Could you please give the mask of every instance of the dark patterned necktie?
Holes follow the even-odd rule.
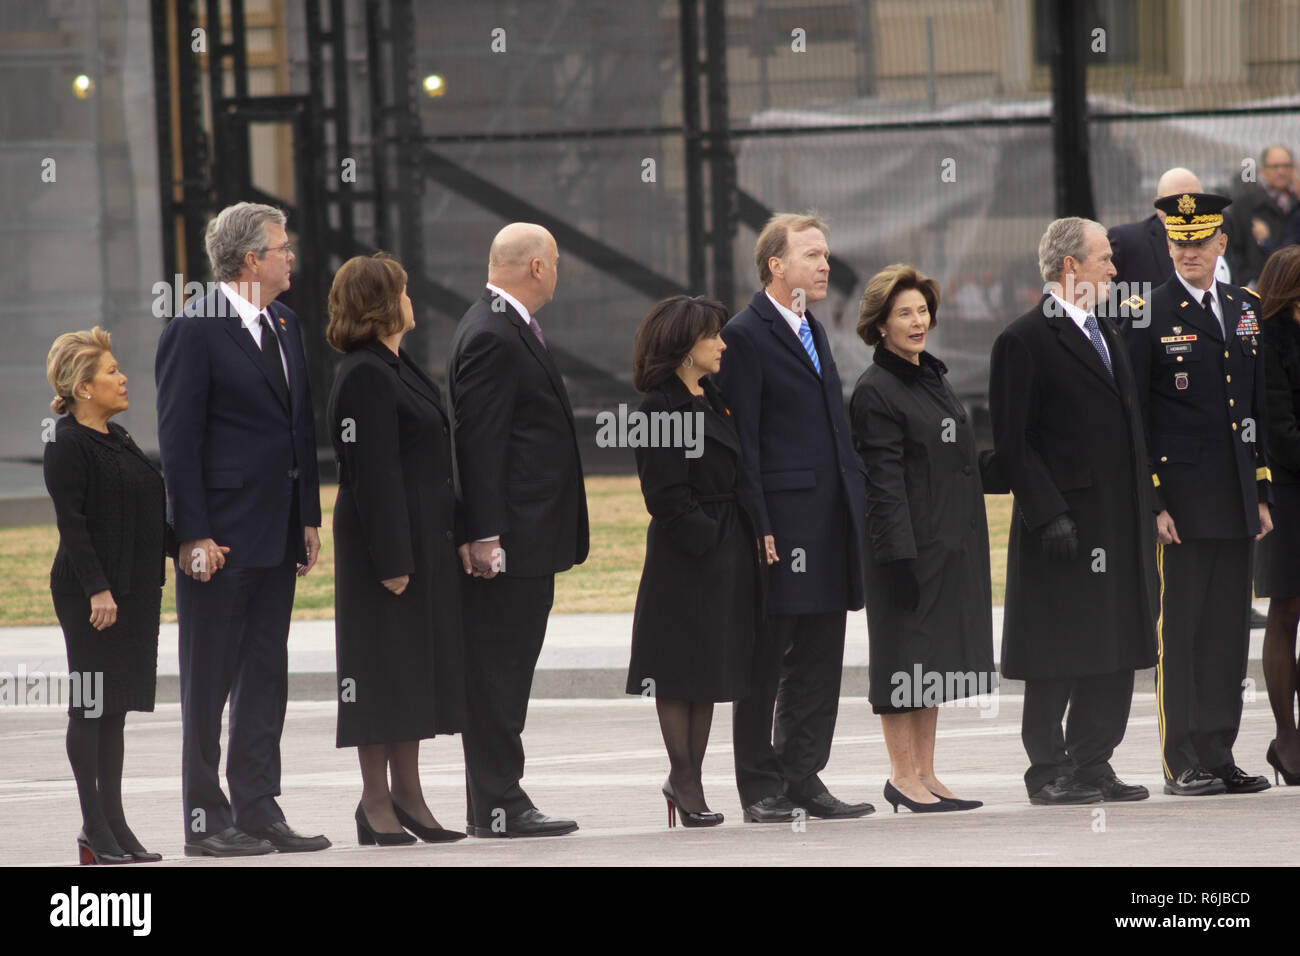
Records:
[[[281,358],[281,353],[277,338],[265,313],[260,313],[259,318],[261,333],[261,351],[264,363],[273,380],[287,393],[287,382]]]
[[[1084,326],[1092,345],[1097,352],[1105,368],[1113,377],[1114,373],[1108,353],[1103,341],[1096,318],[1091,314],[1087,314]]]

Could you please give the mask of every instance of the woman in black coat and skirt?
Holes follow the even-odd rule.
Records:
[[[47,358],[47,377],[56,395],[50,408],[61,415],[44,453],[44,479],[55,508],[60,540],[51,571],[52,601],[66,640],[72,696],[66,742],[81,805],[84,829],[77,839],[81,864],[111,864],[160,861],[161,855],[146,851],[126,824],[121,795],[126,711],[154,711],[160,610],[165,555],[176,550],[167,523],[163,478],[122,427],[109,419],[129,407],[127,380],[112,354],[110,334],[97,328],[65,334],[55,340]]]
[[[636,601],[627,693],[655,697],[660,726],[670,761],[670,774],[663,788],[672,827],[679,813],[684,826],[711,826],[723,823],[723,814],[708,810],[702,786],[702,767],[715,702],[734,701],[747,693],[762,598],[757,534],[736,490],[741,445],[724,400],[707,375],[718,372],[726,346],[719,333],[728,316],[724,306],[712,300],[676,296],[656,304],[638,328],[633,365],[635,387],[646,395],[629,430],[629,444],[634,445],[642,490],[650,516],[645,563]]]
[[[900,803],[916,813],[973,809],[982,803],[958,799],[935,775],[934,758],[938,703],[992,692],[996,684],[993,660],[989,544],[980,467],[968,414],[945,378],[946,366],[925,350],[928,331],[934,327],[939,301],[938,284],[908,265],[892,265],[871,279],[861,301],[857,334],[875,350],[872,364],[858,381],[850,403],[854,442],[867,470],[867,526],[866,605],[869,627],[869,698],[881,721],[892,770],[883,792],[896,813]]]
[[[336,648],[339,688],[337,747],[357,746],[364,790],[355,814],[360,844],[396,845],[415,842],[404,828],[427,842],[449,842],[465,835],[441,828],[424,800],[418,768],[419,740],[461,731],[465,717],[464,646],[459,597],[462,562],[456,550],[457,513],[448,420],[438,387],[400,347],[401,338],[414,326],[413,307],[406,293],[407,274],[395,260],[383,255],[348,259],[334,277],[329,299],[328,342],[346,355],[339,365],[326,410],[339,469],[339,490],[334,512]]]
[[[1276,726],[1276,736],[1267,749],[1266,759],[1288,785],[1300,785],[1300,735],[1296,722],[1297,693],[1300,688],[1300,665],[1297,661],[1297,627],[1300,622],[1300,245],[1276,251],[1267,261],[1256,285],[1260,299],[1262,350],[1266,380],[1268,420],[1267,455],[1272,477],[1274,531],[1256,543],[1255,594],[1271,598],[1262,652],[1264,674]]]

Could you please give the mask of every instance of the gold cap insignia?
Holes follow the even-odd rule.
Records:
[[[1177,207],[1180,214],[1184,216],[1189,216],[1196,210],[1196,202],[1190,195],[1185,193],[1178,199]]]

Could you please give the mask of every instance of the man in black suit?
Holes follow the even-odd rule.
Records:
[[[1161,582],[1158,628],[1157,705],[1166,793],[1185,796],[1255,792],[1269,788],[1265,777],[1248,775],[1235,765],[1232,753],[1242,714],[1242,685],[1247,667],[1253,543],[1271,530],[1271,481],[1265,453],[1266,420],[1264,369],[1258,353],[1259,298],[1242,288],[1214,281],[1214,264],[1228,242],[1221,228],[1228,198],[1213,194],[1187,193],[1160,200],[1176,274],[1153,293],[1147,323],[1133,323],[1126,331],[1149,443],[1151,473],[1157,499],[1158,560]]]
[[[847,611],[862,608],[865,479],[851,441],[841,384],[824,329],[806,308],[826,296],[830,262],[824,224],[814,215],[781,214],[771,218],[758,237],[755,256],[763,288],[721,331],[729,352],[716,379],[734,414],[743,448],[739,485],[756,509],[770,575],[767,597],[768,620],[757,637],[750,696],[734,704],[733,738],[738,786],[746,822],[777,822],[792,820],[796,813],[822,817],[858,817],[874,812],[871,804],[846,804],[831,795],[818,775],[828,763],[838,707]]]
[[[1225,252],[1232,268],[1232,281],[1240,286],[1248,286],[1258,278],[1267,259],[1274,251],[1295,241],[1294,227],[1300,212],[1300,197],[1297,193],[1294,162],[1291,151],[1280,143],[1266,148],[1260,156],[1258,180],[1241,184],[1232,199],[1231,207],[1226,213],[1224,227],[1230,237]],[[1181,191],[1192,193],[1200,192],[1198,188]]]
[[[520,785],[524,767],[523,732],[532,681],[554,595],[555,575],[585,561],[589,546],[588,514],[573,413],[567,393],[535,313],[552,299],[557,280],[558,250],[553,236],[539,225],[513,222],[498,233],[491,245],[487,288],[462,318],[451,344],[448,379],[453,411],[454,444],[468,540],[460,546],[472,563],[472,577],[465,579],[464,617],[467,640],[467,715],[463,741],[466,765],[468,833],[477,837],[558,836],[578,829],[576,821],[550,818],[538,811]]]
[[[1123,299],[1135,294],[1144,300],[1149,300],[1152,290],[1166,281],[1173,273],[1173,265],[1168,252],[1162,211],[1157,210],[1143,220],[1111,227],[1108,236],[1112,251],[1112,263],[1116,271],[1114,283],[1121,294],[1116,298]],[[1175,167],[1166,171],[1159,179],[1154,199],[1185,192],[1199,193],[1202,188],[1199,179],[1187,168]]]
[[[1146,799],[1147,788],[1122,783],[1109,762],[1126,729],[1136,671],[1155,661],[1155,578],[1153,509],[1136,385],[1120,333],[1104,313],[1114,269],[1104,226],[1074,216],[1051,222],[1039,244],[1039,269],[1048,288],[1038,306],[1008,325],[993,344],[990,378],[990,406],[997,464],[1015,496],[1009,539],[1001,671],[1006,678],[1025,681],[1021,738],[1031,763],[1024,778],[1031,803],[1043,806]],[[1137,310],[1143,301],[1135,296],[1125,304]]]
[[[206,250],[219,287],[192,302],[164,328],[156,354],[158,437],[172,523],[179,541],[177,584],[183,736],[182,766],[187,855],[234,856],[324,849],[331,844],[324,836],[299,836],[287,824],[274,798],[280,794],[280,740],[287,704],[287,643],[296,579],[312,570],[319,551],[320,503],[311,397],[298,317],[274,298],[289,287],[293,257],[282,211],[261,204],[240,203],[222,210],[206,229]],[[228,697],[230,701],[227,777],[229,801],[218,781],[221,719]]]

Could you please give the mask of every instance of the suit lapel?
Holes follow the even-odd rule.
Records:
[[[1045,313],[1049,326],[1053,328],[1063,346],[1113,391],[1118,391],[1114,376],[1107,370],[1095,348],[1085,334],[1075,323],[1072,318],[1062,313]],[[1042,304],[1045,307],[1050,296],[1045,296]],[[1107,342],[1108,349],[1114,348]]]
[[[209,314],[224,315],[225,330],[254,365],[285,410],[290,410],[290,397],[282,386],[272,378],[263,360],[263,355],[232,304],[227,301],[227,308],[223,310],[216,309],[217,303],[211,303],[214,307]],[[213,295],[225,298],[225,293],[219,289],[214,290]]]
[[[399,356],[400,360],[398,367],[399,378],[409,387],[434,405],[442,417],[447,418],[445,413],[436,383],[411,359],[403,349]]]
[[[802,365],[815,377],[819,377],[817,371],[797,334],[791,329],[784,316],[780,314],[770,301],[765,291],[760,290],[751,301],[751,306],[769,325],[771,331],[786,348],[799,359]],[[822,352],[816,341],[816,335],[814,331],[814,345],[819,348],[819,359]]]
[[[536,335],[513,306],[506,302],[505,307],[507,320],[512,323],[524,345],[534,356],[546,372],[557,394],[561,397],[566,416],[573,424],[573,415],[561,375],[548,348],[542,346]],[[485,290],[485,296],[488,300],[490,309],[496,296],[489,290]]]

